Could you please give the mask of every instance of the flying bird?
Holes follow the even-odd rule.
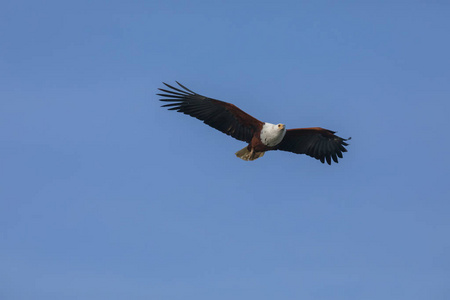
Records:
[[[263,156],[266,151],[277,150],[292,152],[298,154],[304,154],[331,165],[331,161],[338,163],[338,157],[343,158],[342,153],[347,151],[345,147],[347,139],[336,136],[334,131],[329,130],[318,127],[290,129],[286,129],[285,124],[274,124],[263,122],[244,112],[233,104],[200,95],[187,88],[178,82],[179,88],[162,82],[168,89],[159,88],[163,93],[156,94],[165,98],[159,100],[170,103],[161,106],[195,117],[206,124],[236,139],[250,144],[237,152],[236,156],[246,161],[252,161]]]

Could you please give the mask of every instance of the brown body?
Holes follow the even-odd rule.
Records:
[[[270,147],[266,145],[260,139],[262,124],[259,129],[255,133],[252,138],[250,142],[247,146],[235,153],[237,157],[247,161],[252,161],[263,156],[266,151],[273,150],[272,147]]]
[[[269,146],[266,145],[262,142],[260,137],[261,133],[262,126],[260,126],[259,130],[257,130],[252,138],[250,144],[246,147],[250,150],[252,150],[256,152],[263,152],[271,150]]]

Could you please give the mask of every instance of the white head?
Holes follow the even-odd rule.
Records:
[[[262,142],[266,145],[269,146],[275,146],[281,142],[286,132],[286,129],[284,124],[278,124],[264,123],[263,128],[262,128],[260,137]]]

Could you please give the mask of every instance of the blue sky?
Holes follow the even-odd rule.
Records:
[[[450,100],[450,5],[444,1],[309,1],[262,2],[258,1],[2,1],[0,12],[1,40],[0,61],[0,299],[234,299],[450,299],[450,206],[448,140]],[[177,80],[198,93],[233,103],[262,121],[286,124],[287,128],[319,126],[337,131],[340,136],[353,138],[341,163],[328,166],[306,156],[274,151],[253,162],[244,162],[233,155],[245,145],[187,116],[162,109],[155,93],[161,82],[173,83]]]

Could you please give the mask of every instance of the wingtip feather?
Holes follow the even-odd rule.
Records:
[[[193,94],[197,94],[196,93],[186,87],[177,81],[176,82],[179,86]]]

